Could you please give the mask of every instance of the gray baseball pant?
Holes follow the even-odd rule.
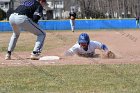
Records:
[[[8,48],[9,49],[7,50],[12,52],[14,49],[16,45],[17,41],[19,37],[21,28],[25,30],[26,31],[28,31],[32,33],[37,36],[37,38],[33,51],[40,52],[41,52],[44,42],[46,35],[46,34],[43,30],[42,31],[36,23],[35,23],[29,18],[25,15],[19,15],[18,13],[14,13],[9,17],[9,21],[12,27],[13,31],[13,35],[11,37]]]

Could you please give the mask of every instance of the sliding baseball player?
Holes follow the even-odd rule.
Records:
[[[106,56],[108,58],[115,58],[115,54],[113,52],[109,51],[108,47],[104,44],[100,42],[96,41],[94,41],[90,40],[89,35],[86,33],[82,33],[79,35],[78,42],[68,50],[65,52],[65,55],[68,56],[72,56],[76,54],[80,56],[87,57],[94,57],[95,53],[95,50],[98,49],[103,51],[105,55],[103,56]]]

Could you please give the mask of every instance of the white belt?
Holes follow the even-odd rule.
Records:
[[[15,15],[20,15],[17,13],[12,13]]]

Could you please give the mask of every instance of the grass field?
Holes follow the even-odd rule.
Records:
[[[140,89],[140,74],[139,76],[140,70],[140,65],[132,65],[128,64],[130,65],[76,65],[56,66],[40,66],[36,67],[30,66],[32,67],[14,67],[0,68],[0,92],[3,93],[54,93],[139,93]]]
[[[56,65],[58,64],[50,65],[39,66],[31,63],[30,65],[26,66],[9,66],[11,65],[3,66],[2,64],[4,60],[0,60],[0,93],[139,93],[140,89],[140,64],[89,64],[83,65],[85,64],[75,65]],[[61,32],[57,31],[47,32],[47,36],[44,47],[43,54],[46,53],[51,53],[55,51],[61,47],[60,51],[63,49],[68,48],[73,45],[76,41],[78,36],[81,32],[77,32],[73,34],[72,32],[64,31]],[[21,35],[17,44],[15,51],[16,53],[21,52],[25,52],[29,53],[31,52],[34,45],[34,42],[36,38],[32,35],[27,33],[21,33]],[[0,33],[0,55],[4,55],[6,51],[10,37],[12,33]],[[96,35],[91,39],[95,38],[100,41],[100,35],[95,33]],[[106,36],[103,41],[109,44],[111,44],[110,43],[106,41]],[[88,31],[85,32],[92,34],[94,32]],[[60,52],[61,55],[64,52]],[[126,38],[122,37],[127,40],[127,36]],[[112,45],[111,47],[116,47]],[[130,42],[132,41],[127,41]],[[69,62],[71,61],[70,59]]]

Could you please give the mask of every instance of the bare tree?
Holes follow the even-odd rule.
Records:
[[[140,15],[140,0],[77,0],[79,3],[81,9],[82,17],[82,18],[87,17],[87,18],[92,17],[99,18],[97,17],[102,17],[103,15],[107,15],[111,18],[115,18],[118,17],[116,18],[123,17],[127,18],[131,17],[135,17],[136,15]],[[98,14],[99,13],[101,14]]]

